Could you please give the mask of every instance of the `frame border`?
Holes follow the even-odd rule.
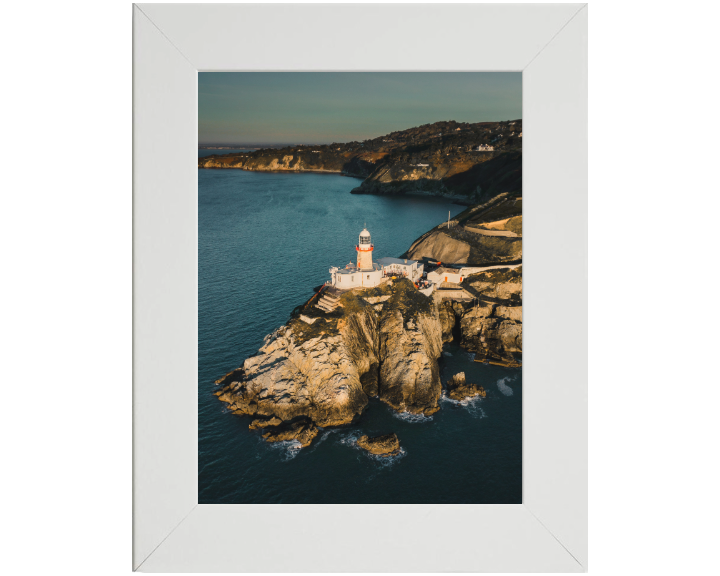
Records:
[[[140,4],[133,9],[133,570],[193,572],[359,572],[530,571],[583,572],[587,566],[587,4],[373,5]],[[197,72],[210,70],[445,71],[523,71],[524,271],[523,505],[197,505]],[[393,545],[359,553],[357,544],[339,526],[350,526],[357,534],[386,533]],[[503,49],[478,52],[478,30],[482,30],[482,44]],[[446,544],[451,554],[423,554]],[[266,536],[283,531],[288,537]]]

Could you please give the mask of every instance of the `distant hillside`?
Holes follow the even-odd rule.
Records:
[[[392,133],[362,142],[334,143],[326,145],[290,146],[279,148],[268,148],[245,153],[216,154],[198,159],[198,168],[232,168],[256,171],[307,171],[339,173],[364,179],[361,185],[351,192],[358,194],[418,194],[449,197],[465,204],[476,204],[504,192],[520,193],[522,188],[522,119],[504,122],[458,123],[453,121],[439,122]],[[478,151],[479,146],[493,147],[493,151]]]

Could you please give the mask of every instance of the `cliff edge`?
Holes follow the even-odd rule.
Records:
[[[409,280],[401,279],[372,289],[351,291],[341,294],[337,308],[330,313],[310,306],[266,338],[264,345],[255,356],[247,359],[242,366],[215,382],[220,387],[216,394],[235,414],[254,416],[251,428],[261,428],[267,441],[296,440],[306,446],[316,433],[316,428],[351,423],[367,406],[369,396],[376,396],[397,410],[427,414],[437,411],[441,389],[438,362],[442,349],[442,328],[437,307],[432,299],[419,293]]]

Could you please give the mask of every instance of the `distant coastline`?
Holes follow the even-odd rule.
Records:
[[[237,145],[236,152],[208,155],[198,159],[198,168],[239,169],[253,171],[334,173],[363,179],[363,183],[351,192],[358,194],[439,196],[469,205],[483,202],[503,192],[520,194],[522,189],[522,119],[512,121],[475,123],[439,122],[392,133],[370,140],[320,145]],[[203,144],[198,149],[209,150],[233,150],[229,145]]]

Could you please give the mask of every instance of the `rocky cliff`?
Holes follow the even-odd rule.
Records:
[[[466,265],[463,281],[448,293],[441,284],[429,298],[420,293],[409,280],[401,279],[370,289],[357,289],[336,294],[337,308],[317,308],[312,301],[296,309],[288,323],[266,337],[263,347],[240,367],[216,381],[219,397],[234,414],[251,416],[250,429],[260,429],[266,441],[294,440],[307,447],[318,433],[318,427],[337,426],[355,421],[367,406],[369,397],[377,397],[395,410],[428,415],[438,411],[442,387],[438,362],[443,344],[458,338],[461,346],[490,360],[512,361],[514,354],[522,354],[522,199],[518,193],[502,193],[481,204],[471,206],[448,224],[441,225],[417,239],[404,256],[416,259],[423,257],[448,263]],[[449,388],[450,397],[480,394],[481,387],[476,390],[458,379]]]
[[[522,266],[517,267],[494,269],[474,274],[465,279],[460,286],[475,300],[464,302],[452,302],[445,300],[438,304],[443,330],[443,336],[446,341],[453,340],[453,331],[460,334],[460,345],[469,350],[482,353],[485,348],[495,357],[510,358],[515,354],[522,354]]]
[[[255,171],[333,172],[365,179],[361,185],[351,192],[358,194],[412,194],[442,196],[467,204],[473,204],[490,198],[501,192],[520,192],[522,182],[522,120],[504,122],[460,123],[449,121],[425,125],[363,141],[310,146],[289,146],[277,149],[265,149],[243,153],[218,154],[198,159],[198,168],[232,168]]]
[[[455,217],[449,226],[444,223],[426,233],[415,241],[402,257],[417,259],[428,258],[439,261],[476,267],[510,264],[519,264],[522,259],[522,197],[513,193],[501,193],[482,205],[472,206]]]
[[[255,417],[249,427],[263,429],[265,438],[270,441],[294,439],[306,446],[317,433],[316,427],[335,426],[352,422],[367,406],[369,396],[376,396],[397,410],[428,414],[437,411],[441,388],[438,363],[442,347],[442,328],[437,307],[432,299],[420,294],[408,280],[401,279],[374,289],[347,292],[341,295],[338,308],[329,313],[309,305],[302,313],[268,336],[257,354],[215,383],[220,387],[216,394],[234,413]]]

